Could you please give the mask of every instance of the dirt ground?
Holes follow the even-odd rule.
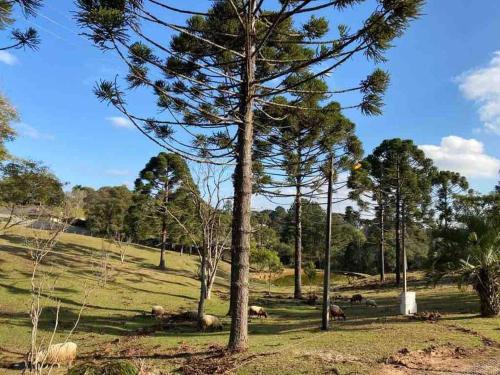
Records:
[[[475,375],[500,375],[500,345],[495,342],[484,342],[484,346],[473,349],[466,349],[451,343],[436,346],[432,345],[424,349],[412,351],[406,348],[402,348],[396,353],[381,361],[369,375],[442,375],[446,374]],[[274,352],[251,354],[231,355],[226,351],[225,347],[214,345],[201,352],[185,344],[167,353],[150,349],[146,351],[136,345],[134,337],[125,339],[121,342],[123,346],[119,352],[114,352],[113,348],[118,344],[116,341],[108,343],[101,348],[99,353],[88,353],[81,359],[97,360],[108,352],[113,352],[111,356],[118,359],[147,356],[169,359],[177,363],[178,373],[188,375],[219,374],[235,374],[249,362],[258,361],[264,357],[273,356],[280,353]],[[331,369],[330,374],[342,374],[336,368],[341,364],[357,364],[366,365],[360,357],[342,354],[331,350],[320,349],[314,350],[305,350],[297,348],[288,353],[292,356],[319,362]],[[144,374],[153,375],[163,375],[171,373],[154,369],[148,370],[143,368]],[[361,375],[360,371],[349,373]],[[140,368],[142,363],[136,362]],[[59,369],[55,372],[59,375]]]
[[[423,350],[411,351],[404,349],[386,359],[385,363],[381,363],[370,375],[456,375],[500,375],[500,349],[496,347],[487,347],[471,350],[449,344],[442,346],[431,346]],[[239,357],[230,356],[221,348],[211,348],[215,350],[207,356],[188,359],[180,369],[180,373],[188,375],[217,374],[231,374],[238,373],[238,367],[259,358],[263,355],[254,355]],[[289,355],[301,357],[306,360],[319,361],[331,368],[330,374],[342,374],[335,368],[340,364],[362,362],[364,359],[353,356],[348,356],[326,350],[294,350]],[[351,372],[350,374],[363,374],[358,372]],[[274,353],[267,353],[263,356],[272,355]]]
[[[372,373],[371,375],[440,374],[459,374],[482,375],[500,375],[500,350],[496,347],[487,347],[473,350],[469,350],[450,344],[441,347],[431,346],[423,350],[413,351],[404,348],[394,355],[388,358],[383,366]]]

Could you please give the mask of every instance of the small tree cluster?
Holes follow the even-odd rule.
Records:
[[[250,261],[258,271],[266,274],[267,281],[268,287],[268,295],[272,294],[271,293],[271,284],[274,276],[282,272],[283,271],[283,267],[279,257],[277,253],[271,250],[264,248],[257,248],[252,251]]]
[[[498,214],[500,207],[500,195],[497,191],[483,196],[472,194],[456,197],[455,210],[455,221],[458,225],[449,227],[435,236],[431,255],[432,265],[432,271],[435,277],[436,281],[445,275],[452,275],[458,277],[459,285],[471,285],[477,293],[480,300],[480,311],[482,316],[500,316],[500,218]]]
[[[386,228],[385,222],[389,207],[393,214],[395,245],[395,265],[396,281],[399,286],[400,281],[401,269],[406,273],[405,244],[407,226],[417,220],[422,220],[427,212],[430,201],[430,193],[434,171],[431,160],[426,158],[424,153],[410,140],[392,139],[383,141],[372,153],[364,159],[359,169],[354,170],[350,177],[349,185],[353,190],[351,194],[365,208],[370,206],[363,198],[368,198],[375,202],[380,228],[380,245],[379,259],[381,280],[384,279],[384,262],[385,243],[384,236]]]

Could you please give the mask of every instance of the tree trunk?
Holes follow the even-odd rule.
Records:
[[[160,257],[159,269],[164,270],[166,269],[165,253],[166,249],[167,237],[167,217],[168,213],[167,209],[168,197],[169,192],[168,189],[168,181],[165,184],[165,189],[163,199],[163,204],[162,227],[162,239]]]
[[[269,269],[268,278],[268,296],[271,296],[271,288],[272,274],[271,269]]]
[[[380,217],[379,221],[380,239],[379,247],[380,275],[380,281],[383,282],[385,281],[385,234],[384,229],[385,231],[384,220],[385,210],[382,202],[380,202],[379,211]]]
[[[206,297],[207,299],[211,299],[211,293],[215,279],[216,273],[216,267],[215,266],[213,271],[208,273],[207,282],[207,290]]]
[[[16,205],[14,203],[11,207],[10,212],[8,219],[4,225],[2,229],[5,230],[10,224],[13,218]]]
[[[397,166],[397,179],[396,198],[395,231],[396,263],[395,267],[396,279],[396,283],[399,287],[401,280],[400,270],[401,262],[401,219],[400,208],[401,204],[400,183],[400,179],[399,166]]]
[[[483,268],[479,272],[478,278],[474,285],[474,287],[480,299],[480,306],[481,316],[486,317],[494,317],[500,315],[500,286],[499,279],[495,272],[489,271]]]
[[[406,220],[406,208],[404,200],[403,200],[402,204],[401,221],[401,246],[403,258],[403,269],[404,289],[404,293],[408,292],[407,291],[407,257],[405,243]]]
[[[206,298],[208,300],[212,299],[211,298],[211,293],[213,285],[213,282],[207,285]]]
[[[231,326],[228,347],[229,351],[245,351],[248,347],[248,290],[251,225],[252,165],[253,126],[255,65],[256,60],[255,51],[255,16],[256,4],[255,0],[249,0],[245,16],[245,65],[242,72],[242,89],[240,101],[240,117],[244,123],[239,124],[237,135],[237,153],[234,177],[234,198],[232,244],[231,285]]]
[[[301,280],[302,264],[302,214],[300,176],[297,179],[296,191],[295,212],[295,263],[294,267],[295,277],[295,281],[294,298],[298,299],[302,298],[302,284]]]
[[[330,271],[331,249],[331,237],[332,229],[331,225],[332,217],[332,201],[333,179],[334,158],[332,154],[330,158],[328,176],[328,194],[327,211],[325,247],[325,257],[324,273],[323,294],[322,319],[321,330],[329,330],[329,319],[330,291]]]
[[[201,324],[205,309],[205,302],[207,295],[207,280],[206,267],[207,269],[206,253],[203,253],[201,257],[201,264],[200,269],[201,267],[200,284],[200,294],[198,306],[198,328],[202,329],[201,328]],[[202,250],[205,252],[207,249]]]
[[[448,188],[447,183],[445,187],[444,198],[444,204],[445,208],[443,209],[445,210],[443,215],[444,219],[444,227],[447,232],[448,228],[448,216],[449,212],[448,201]]]
[[[162,220],[162,239],[160,255],[160,259],[159,268],[163,270],[167,269],[166,268],[165,255],[167,236],[167,232],[166,217],[164,216]]]

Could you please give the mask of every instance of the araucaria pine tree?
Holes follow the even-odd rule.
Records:
[[[353,191],[353,196],[359,198],[362,192],[369,192],[373,195],[368,197],[375,201],[377,206],[379,222],[382,224],[380,228],[380,248],[381,276],[383,280],[383,273],[382,269],[384,245],[384,233],[385,229],[383,222],[385,215],[384,209],[392,205],[394,216],[394,221],[396,261],[395,267],[396,283],[400,285],[401,272],[405,249],[405,240],[406,226],[416,220],[422,220],[427,212],[431,197],[430,197],[432,177],[435,173],[431,160],[426,158],[424,152],[417,147],[411,140],[404,140],[396,139],[385,140],[374,150],[372,154],[366,157],[360,168],[352,173],[349,184]]]
[[[320,101],[326,99],[327,85],[322,80],[314,79],[298,86],[296,91],[290,94],[290,99],[280,96],[267,106],[257,119],[257,131],[259,163],[268,178],[261,179],[259,186],[259,193],[272,197],[293,197],[295,250],[294,255],[294,298],[302,298],[302,201],[306,199],[321,198],[321,188],[326,181],[322,168],[328,155],[333,151],[343,151],[336,154],[337,159],[358,159],[361,155],[360,144],[354,134],[354,125],[342,116],[339,104],[334,102],[322,107]],[[302,74],[291,78],[295,80],[303,80],[306,76]],[[286,193],[287,189],[293,189],[295,193]]]
[[[170,217],[169,210],[169,203],[174,193],[184,184],[188,184],[192,185],[191,177],[185,160],[176,154],[161,152],[156,156],[151,158],[139,175],[135,183],[136,191],[141,194],[146,195],[152,198],[153,206],[154,211],[161,221],[161,244],[159,268],[166,269],[165,253],[168,236],[167,230]]]
[[[439,215],[438,218],[438,223],[441,228],[448,229],[450,223],[453,219],[453,203],[455,195],[462,193],[468,188],[468,183],[466,178],[457,172],[449,171],[440,171],[433,176],[432,184],[436,191],[437,201],[435,207]]]
[[[231,277],[231,324],[229,350],[245,350],[248,344],[247,318],[249,263],[251,228],[250,222],[253,169],[254,118],[256,113],[278,96],[293,92],[302,82],[291,82],[287,79],[300,71],[314,71],[304,81],[320,78],[334,71],[358,54],[376,62],[380,61],[393,40],[404,32],[410,21],[418,16],[423,0],[380,0],[373,2],[372,9],[361,25],[329,27],[325,14],[334,19],[342,18],[337,13],[358,4],[360,0],[335,0],[331,1],[293,0],[220,0],[207,2],[207,11],[197,11],[178,8],[163,0],[78,0],[78,20],[93,43],[104,50],[113,50],[129,69],[126,92],[120,87],[118,79],[100,82],[96,88],[98,97],[114,106],[148,137],[166,149],[189,158],[213,163],[234,160],[235,168],[233,176],[234,192]],[[367,113],[380,112],[381,95],[387,79],[386,74],[368,77],[344,90],[361,93],[359,103],[349,103]],[[161,111],[136,112],[126,101],[126,93],[134,89],[142,89],[150,93]],[[172,19],[190,16],[183,24],[173,23]],[[173,35],[170,42],[166,42],[166,35]],[[200,157],[199,147],[205,150]]]
[[[382,163],[376,163],[376,160],[372,160],[372,157],[368,157],[352,169],[348,181],[348,186],[350,189],[349,197],[358,203],[361,209],[368,211],[374,206],[375,212],[375,219],[377,223],[378,231],[378,256],[380,280],[381,282],[385,281],[385,258],[386,238],[385,234],[387,230],[386,217],[387,219],[389,204],[389,196],[384,175],[385,172]]]

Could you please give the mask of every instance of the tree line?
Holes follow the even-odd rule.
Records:
[[[408,267],[413,270],[424,269],[429,265],[429,253],[434,231],[449,229],[457,217],[456,198],[463,194],[476,194],[468,191],[467,179],[455,172],[439,171],[411,141],[395,139],[385,141],[361,162],[361,166],[352,170],[349,176],[350,197],[359,203],[359,207],[347,206],[343,213],[333,213],[333,229],[332,266],[334,270],[349,271],[371,274],[379,273],[382,281],[386,272],[400,273],[402,265],[401,251],[406,250]],[[203,241],[202,226],[196,202],[193,197],[198,195],[198,188],[185,161],[176,155],[163,152],[152,158],[139,173],[133,191],[124,186],[108,186],[97,189],[76,185],[71,192],[84,194],[83,216],[91,234],[111,238],[119,238],[160,248],[159,268],[165,269],[164,250],[177,244],[187,248]],[[251,252],[270,251],[279,257],[279,262],[285,266],[295,266],[297,257],[295,250],[298,232],[296,227],[301,226],[301,262],[313,262],[316,268],[322,268],[324,264],[323,244],[326,213],[323,204],[316,200],[301,198],[301,222],[297,222],[296,201],[287,208],[280,206],[270,209],[252,212]],[[224,198],[217,208],[227,224],[231,221],[232,199]],[[398,152],[401,159],[383,159],[385,170],[380,170],[381,160],[375,157],[380,154],[382,149],[384,157]],[[413,155],[410,159],[405,153]]]
[[[336,271],[348,271],[371,274],[379,273],[382,282],[386,272],[402,272],[404,251],[407,267],[412,270],[432,270],[437,275],[461,265],[460,261],[467,258],[469,237],[465,237],[465,226],[477,226],[479,220],[493,220],[491,227],[482,230],[494,230],[498,216],[498,188],[489,195],[481,195],[468,188],[467,180],[456,172],[439,171],[411,141],[395,139],[384,141],[349,174],[348,183],[352,188],[350,196],[359,203],[359,207],[347,206],[344,213],[333,213],[332,230],[331,268]],[[72,219],[72,223],[81,225],[83,220],[90,233],[113,241],[141,243],[160,248],[159,269],[165,269],[168,262],[164,252],[174,243],[193,249],[200,257],[201,299],[200,315],[204,311],[203,302],[210,294],[219,263],[230,251],[232,198],[221,196],[220,189],[229,179],[225,170],[215,174],[216,168],[204,166],[197,170],[197,178],[193,178],[185,161],[177,155],[162,152],[150,159],[139,173],[133,191],[124,186],[107,186],[97,189],[76,185],[71,191],[63,192],[64,184],[42,164],[18,159],[4,160],[1,166],[0,197],[3,206],[10,214],[1,226],[3,230],[19,224],[16,220],[19,210],[41,207],[59,207],[66,198],[81,202],[79,216]],[[280,272],[284,266],[295,267],[297,226],[295,201],[286,209],[280,205],[270,210],[252,211],[251,266],[267,275],[269,286],[273,275]],[[301,273],[324,267],[325,210],[321,202],[302,198],[301,207],[301,260],[306,266],[301,268]],[[484,309],[494,309],[486,302]],[[479,226],[471,237],[478,236]],[[476,258],[485,261],[490,258]]]

